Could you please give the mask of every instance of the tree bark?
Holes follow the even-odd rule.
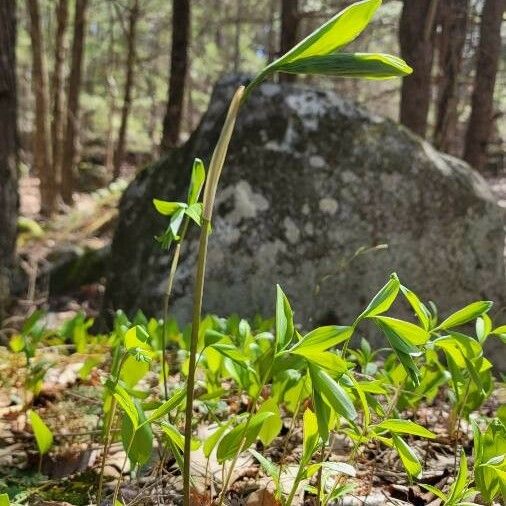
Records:
[[[17,156],[18,150],[17,123],[16,66],[15,46],[16,42],[16,7],[15,0],[0,0],[0,118],[2,118],[2,128],[0,128],[0,322],[3,316],[5,307],[10,295],[10,284],[11,274],[14,263],[18,205],[18,195]]]
[[[185,91],[186,77],[189,65],[189,50],[191,23],[190,0],[173,0],[172,23],[172,39],[170,73],[167,107],[163,123],[163,130],[161,142],[161,151],[165,152],[178,143],[180,134],[181,126]]]
[[[458,87],[468,24],[469,8],[470,4],[469,0],[447,0],[440,5],[441,33],[440,37],[439,52],[440,73],[438,85],[438,98],[434,136],[434,143],[437,148],[446,152],[452,152],[452,146],[456,134],[458,103]]]
[[[241,24],[242,4],[242,0],[236,0],[237,3],[236,10],[235,31],[234,36],[234,61],[233,70],[236,75],[239,72],[241,63],[241,47],[240,49],[241,41],[241,30],[242,22]]]
[[[136,55],[136,35],[137,23],[139,16],[139,9],[138,0],[134,0],[129,13],[129,20],[127,36],[127,55],[125,73],[126,71],[123,103],[121,113],[121,119],[114,158],[114,163],[113,178],[115,179],[119,177],[122,163],[124,158],[126,135],[132,99],[132,91],[134,80],[134,70]]]
[[[76,160],[76,155],[77,151],[76,147],[79,129],[79,100],[82,78],[82,71],[86,29],[86,13],[88,4],[88,0],[76,0],[74,22],[74,30],[72,46],[72,57],[70,73],[68,84],[67,101],[66,128],[63,153],[62,170],[61,194],[65,203],[71,204],[73,200],[72,196],[73,186],[73,171]]]
[[[400,112],[400,122],[419,135],[425,138],[427,127],[427,121],[431,98],[431,77],[433,62],[435,34],[435,23],[437,0],[404,0],[399,29],[399,40],[402,57],[414,68],[414,73],[402,80]]]
[[[32,81],[35,99],[34,147],[33,152],[34,166],[40,181],[41,209],[41,214],[48,216],[54,212],[56,201],[56,179],[52,168],[49,137],[49,104],[47,69],[44,55],[43,40],[41,28],[41,21],[38,0],[25,0],[30,19],[30,34],[32,49]]]
[[[53,106],[53,114],[51,126],[52,155],[53,169],[58,187],[61,187],[61,172],[63,156],[64,132],[63,118],[64,108],[64,63],[66,50],[65,37],[65,33],[67,28],[68,12],[68,0],[59,0],[55,7],[56,21],[56,29],[54,55],[54,66],[52,80]]]
[[[300,18],[299,15],[299,11],[298,0],[281,0],[281,17],[280,40],[280,54],[283,54],[293,47],[297,43],[298,27]],[[278,76],[280,80],[286,82],[291,82],[295,81],[296,77],[294,74],[286,74],[282,73]]]
[[[477,54],[476,70],[471,105],[471,113],[468,124],[465,141],[464,158],[469,164],[479,170],[483,169],[487,160],[487,147],[492,127],[493,117],[493,107],[494,91],[501,49],[501,24],[506,5],[506,0],[485,0],[481,17],[480,38]]]

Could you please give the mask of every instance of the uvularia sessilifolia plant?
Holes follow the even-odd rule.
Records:
[[[205,186],[201,222],[201,229],[194,295],[189,371],[187,381],[187,402],[185,425],[184,479],[184,504],[190,506],[190,451],[192,427],[192,417],[197,345],[201,315],[208,237],[212,217],[215,195],[239,108],[256,86],[272,74],[279,72],[298,74],[310,74],[373,79],[382,79],[403,76],[411,72],[411,68],[401,59],[393,56],[377,53],[341,53],[340,49],[355,39],[365,28],[380,5],[382,0],[363,0],[352,5],[340,12],[281,57],[263,69],[247,88],[242,86],[238,88],[232,99],[222,131],[212,157]],[[254,412],[254,403],[245,425],[244,434],[246,433]],[[240,443],[239,450],[244,446]]]

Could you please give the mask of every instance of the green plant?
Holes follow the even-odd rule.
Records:
[[[29,418],[36,441],[39,452],[39,465],[38,469],[40,473],[42,465],[42,459],[45,454],[49,452],[53,444],[53,433],[47,426],[41,418],[36,412],[32,410],[28,410],[27,414]]]
[[[204,191],[200,239],[195,283],[190,358],[187,385],[187,405],[185,422],[184,483],[184,506],[190,506],[190,445],[192,426],[193,393],[195,381],[196,358],[203,294],[208,237],[217,187],[240,106],[257,85],[270,75],[277,72],[283,72],[301,74],[323,74],[336,76],[378,79],[397,77],[411,73],[412,69],[399,58],[382,54],[342,53],[336,52],[355,39],[366,27],[382,0],[364,0],[351,5],[339,13],[278,59],[263,69],[247,88],[239,87],[233,97],[219,138],[210,163],[208,176]],[[253,415],[253,409],[244,427],[244,438]],[[223,502],[224,490],[220,498]]]
[[[473,423],[474,447],[473,451],[474,461],[474,474],[475,486],[487,504],[491,504],[497,496],[501,496],[503,501],[506,502],[506,426],[498,419],[494,419],[489,424],[484,433],[482,433],[477,425]]]
[[[421,486],[433,494],[441,500],[443,506],[472,506],[477,504],[469,501],[476,495],[476,491],[470,486],[470,477],[468,471],[466,454],[462,450],[461,454],[458,473],[447,494],[436,487],[426,484],[421,484]]]

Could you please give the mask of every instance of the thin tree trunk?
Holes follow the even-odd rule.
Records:
[[[53,114],[51,126],[52,155],[53,168],[53,172],[55,176],[57,187],[61,187],[61,172],[63,156],[64,132],[63,118],[64,108],[64,62],[66,50],[65,39],[65,34],[67,26],[68,14],[68,0],[59,0],[55,7],[56,15],[56,30],[54,54],[54,66],[52,80],[53,106]]]
[[[18,202],[17,150],[18,146],[17,124],[16,67],[15,47],[16,43],[16,7],[15,0],[0,0],[0,118],[2,118],[2,128],[0,128],[0,321],[2,320],[5,306],[10,296],[10,282],[11,274],[14,263]]]
[[[114,158],[114,165],[113,178],[115,179],[119,177],[122,162],[124,158],[126,135],[132,99],[132,91],[134,79],[134,70],[136,55],[136,35],[137,23],[139,16],[139,9],[138,0],[134,1],[129,13],[129,21],[127,37],[127,50],[126,71],[124,93],[123,103],[121,113],[121,119]]]
[[[72,204],[73,179],[73,172],[76,161],[76,155],[77,151],[76,147],[79,129],[79,100],[82,78],[82,71],[84,50],[86,29],[86,13],[88,4],[88,0],[76,0],[74,23],[74,30],[72,48],[72,58],[70,74],[68,85],[67,102],[66,128],[62,166],[62,177],[61,194],[65,203]]]
[[[501,24],[506,5],[506,0],[485,0],[483,8],[480,30],[480,40],[478,50],[471,110],[465,141],[464,159],[475,168],[479,170],[483,169],[487,160],[487,147],[492,127],[493,117],[493,107],[494,91],[501,49]]]
[[[236,75],[240,71],[241,58],[241,50],[240,46],[241,40],[241,24],[242,4],[242,0],[236,0],[237,5],[236,8],[235,33],[234,34],[234,63],[233,70]]]
[[[276,3],[275,5],[276,0],[270,0],[269,7],[269,24],[268,33],[267,48],[268,52],[267,57],[267,62],[270,63],[275,59],[276,52],[275,45],[276,47],[275,34],[275,25],[276,7]]]
[[[400,122],[422,137],[426,135],[428,115],[431,98],[431,77],[434,53],[435,29],[435,20],[438,0],[404,0],[399,29],[399,39],[402,57],[415,69],[412,75],[402,79],[400,113]]]
[[[437,148],[446,152],[452,152],[456,132],[458,104],[458,86],[468,25],[469,7],[469,0],[448,0],[440,5],[441,12],[441,31],[439,49],[440,76],[438,86],[438,98],[435,129],[434,134],[434,143]]]
[[[108,108],[107,123],[106,138],[105,142],[106,148],[105,164],[108,174],[112,174],[114,163],[114,119],[116,112],[117,86],[114,77],[114,72],[116,68],[115,37],[114,39],[114,18],[111,4],[109,4],[109,38],[108,61],[108,67],[106,80],[107,88],[107,100]]]
[[[298,0],[281,0],[281,17],[280,40],[280,54],[283,54],[290,49],[297,43],[298,27],[300,19],[299,12]],[[285,74],[281,73],[279,77],[280,81],[291,82],[295,81],[296,77],[294,74]]]
[[[41,209],[41,214],[48,216],[52,214],[55,208],[56,194],[56,179],[52,168],[49,137],[49,118],[47,72],[43,46],[43,40],[41,28],[41,21],[38,0],[25,0],[30,19],[30,33],[32,49],[32,80],[35,98],[34,151],[33,149],[34,166],[40,181]]]
[[[190,4],[190,0],[173,0],[172,7],[172,42],[169,87],[167,107],[163,123],[163,130],[161,142],[161,151],[165,152],[178,143],[180,135],[185,92],[186,76],[188,71],[189,63],[188,53],[189,53],[191,19]]]

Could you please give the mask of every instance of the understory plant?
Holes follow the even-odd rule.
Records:
[[[401,58],[379,53],[345,53],[338,51],[355,39],[365,28],[380,5],[382,0],[364,0],[353,4],[336,15],[286,53],[259,72],[255,79],[246,87],[240,86],[233,95],[222,130],[211,159],[205,184],[200,224],[201,229],[195,280],[192,326],[187,384],[185,423],[185,440],[183,482],[185,506],[190,506],[190,471],[192,420],[197,350],[202,307],[208,238],[210,231],[215,197],[229,144],[240,107],[259,84],[274,73],[310,74],[377,79],[386,79],[411,74],[411,69]],[[250,407],[250,415],[246,421],[240,439],[239,450],[241,450],[253,420],[260,389]],[[271,356],[271,365],[264,372],[260,379],[261,387],[268,380],[273,362],[277,356]],[[229,472],[225,482],[224,490],[231,476]]]

